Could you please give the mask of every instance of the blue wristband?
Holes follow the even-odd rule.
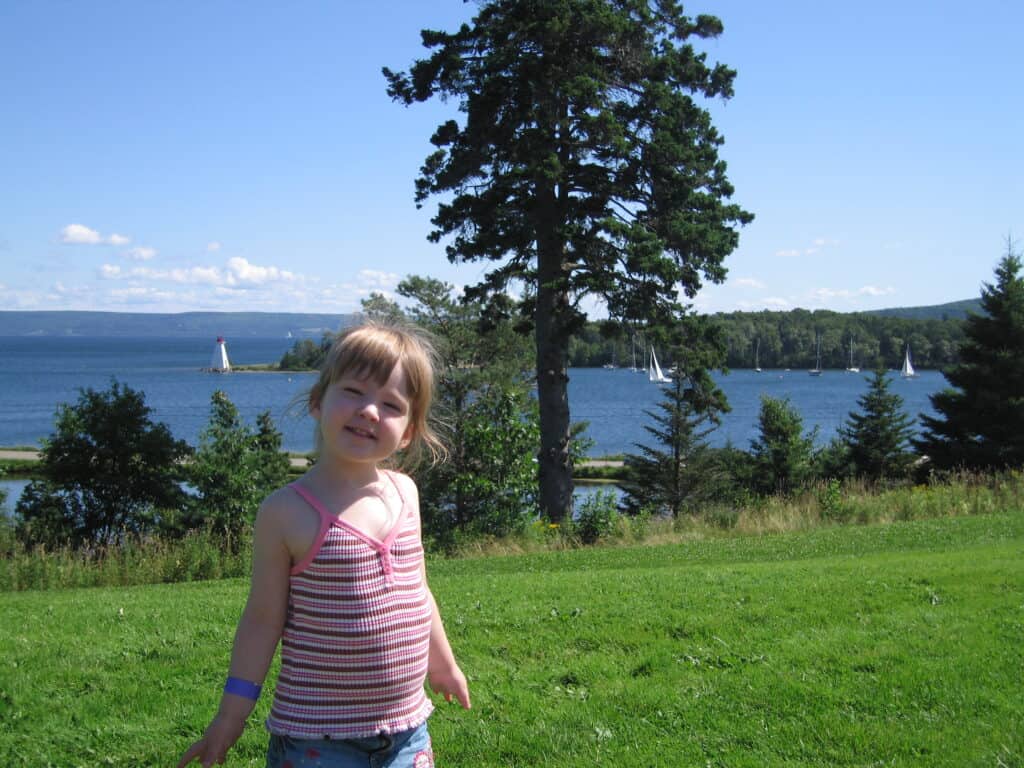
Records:
[[[226,681],[224,688],[224,693],[237,695],[253,701],[258,701],[262,686],[258,684],[245,680],[229,676]]]

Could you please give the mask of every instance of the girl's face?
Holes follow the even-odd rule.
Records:
[[[356,377],[353,373],[344,374],[328,386],[317,404],[310,409],[311,414],[318,422],[321,440],[321,453],[327,458],[347,463],[371,463],[375,465],[407,445],[412,438],[411,407],[405,374],[400,363],[395,366],[386,382],[379,384],[372,379]]]

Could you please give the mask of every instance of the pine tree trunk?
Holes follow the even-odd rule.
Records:
[[[562,249],[553,238],[545,242],[539,238],[538,249],[538,288],[535,320],[538,400],[540,413],[539,502],[542,515],[555,522],[572,518],[573,495],[571,456],[569,451],[570,433],[570,414],[567,390],[569,334],[566,321],[571,311],[563,273]]]

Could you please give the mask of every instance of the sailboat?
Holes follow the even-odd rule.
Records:
[[[631,336],[632,358],[632,364],[630,370],[633,372],[637,372],[638,370],[636,366],[636,343],[635,336]]]
[[[850,362],[849,366],[846,370],[847,372],[856,373],[860,373],[860,368],[854,365],[854,340],[851,336],[850,349]]]
[[[814,376],[821,376],[823,372],[821,366],[820,334],[817,338],[816,364],[814,368],[808,371],[809,375]]]
[[[763,371],[762,370],[759,364],[759,337],[755,342],[755,362],[754,371],[759,373]]]
[[[661,383],[670,383],[672,379],[664,375],[658,363],[653,346],[652,344],[651,351],[651,357],[648,369],[648,376],[650,381]]]
[[[918,376],[912,364],[909,343],[906,347],[904,360],[900,374],[902,378],[916,378]]]
[[[225,373],[231,372],[231,368],[226,349],[226,343],[223,336],[218,336],[214,348],[209,369],[212,372]]]

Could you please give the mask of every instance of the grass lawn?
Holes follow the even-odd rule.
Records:
[[[657,547],[601,549],[431,562],[430,575],[456,653],[470,678],[474,707],[469,713],[441,702],[431,724],[440,767],[507,766],[1024,766],[1024,512],[1011,513],[718,539]],[[171,766],[216,709],[236,620],[247,588],[243,580],[217,582],[0,594],[0,766]],[[228,766],[262,766],[265,737],[259,720],[270,704],[266,695]]]

